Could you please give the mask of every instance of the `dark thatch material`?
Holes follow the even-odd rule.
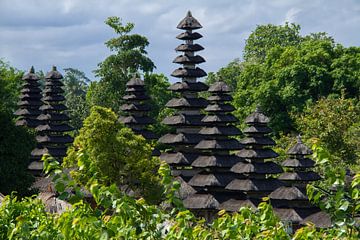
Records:
[[[171,90],[175,92],[181,92],[186,91],[197,92],[206,91],[208,88],[209,87],[205,84],[201,82],[194,82],[182,81],[184,82],[179,82],[175,83],[169,87],[169,90]]]
[[[318,173],[312,171],[308,171],[306,172],[286,172],[280,175],[279,178],[280,180],[285,181],[316,181],[321,179],[321,178]]]
[[[159,139],[159,142],[165,144],[195,144],[202,140],[203,138],[202,136],[198,134],[184,133],[181,133],[177,134],[167,134],[163,136]]]
[[[220,95],[212,95],[207,98],[208,101],[231,101],[233,100],[232,96],[228,95],[224,95],[222,94]]]
[[[48,81],[49,79],[53,80],[62,79],[63,77],[59,71],[58,73],[56,66],[53,66],[51,71],[47,73],[45,77]]]
[[[316,227],[323,228],[329,228],[333,226],[330,215],[322,211],[321,211],[314,213],[303,219],[300,223],[301,225],[305,225],[310,222],[316,225]]]
[[[304,144],[303,143],[300,137],[301,136],[298,136],[298,140],[296,144],[290,148],[287,152],[287,154],[292,155],[311,155],[313,152]]]
[[[243,148],[243,144],[242,146],[236,139],[219,139],[215,140],[203,140],[196,145],[195,148],[196,149],[209,150],[238,150]]]
[[[236,179],[230,182],[226,187],[226,189],[230,190],[248,192],[260,192],[265,193],[270,192],[281,186],[281,182],[277,180],[272,178],[267,178],[269,179]]]
[[[194,194],[190,196],[183,201],[185,207],[189,209],[217,209],[219,205],[219,203],[215,197],[213,195],[209,194]]]
[[[224,82],[218,81],[220,82],[215,82],[215,83],[211,85],[208,91],[211,93],[227,93],[231,92],[231,90],[229,86]]]
[[[205,116],[201,115],[195,115],[179,114],[175,114],[177,115],[167,117],[161,122],[164,124],[170,126],[200,126],[204,124],[201,121],[201,119]]]
[[[58,114],[59,113],[50,113],[46,114],[43,114],[39,115],[38,120],[45,121],[45,120],[60,121],[67,121],[71,119],[67,116],[68,115],[62,113]]]
[[[150,111],[151,108],[150,105],[146,104],[132,103],[128,104],[124,104],[119,108],[123,111],[126,111],[131,112],[129,111],[139,112],[143,112]]]
[[[308,198],[305,192],[296,187],[287,187],[283,186],[278,188],[269,195],[270,199],[285,200],[308,200]]]
[[[230,126],[221,126],[205,127],[201,129],[199,133],[203,135],[209,135],[214,136],[212,135],[227,136],[234,136],[241,135],[241,131],[237,128],[234,126],[228,125]]]
[[[190,11],[188,11],[186,17],[180,21],[180,22],[177,26],[178,29],[187,30],[193,30],[202,28],[201,24],[198,21],[198,20],[193,17]]]
[[[202,122],[207,123],[235,123],[239,120],[234,116],[229,114],[225,115],[209,115],[205,116],[202,120]]]
[[[63,135],[61,136],[36,136],[36,139],[38,143],[50,143],[48,144],[57,143],[71,143],[73,142],[73,138],[68,135]]]
[[[58,125],[52,124],[51,123],[49,124],[40,125],[34,129],[40,132],[66,132],[71,131],[74,129],[67,124],[56,124]]]
[[[259,145],[270,146],[274,146],[276,145],[275,141],[271,139],[272,138],[265,136],[257,137],[253,136],[255,137],[248,137],[240,141],[242,144],[247,145],[252,145],[250,146]]]
[[[240,162],[232,166],[231,171],[235,173],[244,174],[249,174],[253,173],[258,174],[275,174],[282,173],[283,171],[281,167],[275,163],[273,162]]]
[[[145,85],[144,81],[139,78],[135,77],[131,79],[126,83],[127,88],[128,87],[144,87]]]
[[[127,125],[144,125],[151,124],[155,123],[154,119],[150,118],[152,117],[144,116],[121,116],[120,118],[119,116],[119,121],[124,124]]]
[[[178,39],[183,40],[195,40],[199,39],[203,37],[200,33],[196,32],[187,32],[189,31],[181,33],[175,37]]]
[[[166,161],[168,164],[173,165],[190,165],[198,156],[198,154],[189,153],[175,152],[172,152],[168,153],[162,153],[160,157],[160,159]]]
[[[173,108],[196,108],[194,109],[202,108],[206,107],[207,103],[207,102],[205,99],[201,98],[188,98],[182,97],[184,98],[174,98],[169,101],[166,105],[166,107]]]
[[[198,55],[193,56],[183,55],[178,55],[173,61],[173,63],[184,64],[199,64],[205,62],[205,59],[202,57]]]
[[[310,168],[314,167],[315,163],[316,162],[311,159],[307,158],[302,158],[304,159],[287,159],[284,161],[283,161],[281,165],[284,167],[295,168]]]
[[[257,106],[256,110],[245,119],[245,123],[248,124],[265,124],[269,123],[270,119],[264,115],[258,107]]]
[[[207,76],[206,72],[202,69],[197,67],[198,68],[193,69],[185,68],[179,68],[173,71],[171,75],[171,76],[179,78],[198,78],[202,77]]]
[[[47,112],[54,111],[54,112],[67,110],[67,107],[63,104],[49,105],[51,104],[46,104],[42,105],[39,109],[42,111]]]
[[[242,161],[242,159],[234,155],[213,155],[209,156],[203,155],[205,156],[199,156],[196,160],[192,162],[192,166],[195,167],[202,168],[211,167],[226,168],[230,168],[235,164],[241,161]]]
[[[230,104],[210,104],[212,105],[208,105],[205,109],[205,111],[210,112],[231,112],[235,110],[235,108]]]
[[[199,173],[192,177],[188,183],[192,186],[195,187],[225,187],[234,178],[233,174],[225,173]]]
[[[275,158],[279,156],[278,154],[271,149],[241,149],[237,154],[237,156],[244,158],[251,159],[266,159]]]
[[[204,49],[201,45],[197,44],[180,44],[179,46],[175,48],[176,51],[189,52],[193,52],[200,51]]]
[[[223,209],[230,212],[237,212],[243,207],[250,208],[254,210],[256,210],[259,202],[255,200],[245,199],[246,200],[233,199],[229,199],[229,200],[224,202],[220,204],[218,208],[219,210]]]

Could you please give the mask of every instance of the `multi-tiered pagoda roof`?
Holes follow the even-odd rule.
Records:
[[[228,202],[223,203],[222,208],[231,211],[236,211],[243,206],[248,206],[255,207],[261,200],[264,197],[280,186],[280,182],[276,179],[272,177],[272,174],[278,174],[282,172],[282,168],[271,160],[279,155],[270,148],[276,144],[268,135],[272,130],[267,125],[269,122],[269,118],[265,116],[259,108],[254,112],[244,120],[248,127],[243,131],[246,137],[240,141],[245,147],[237,153],[237,156],[242,158],[245,160],[232,166],[231,172],[242,176],[230,182],[226,187],[226,189],[236,192],[246,194],[247,199],[232,199]]]
[[[22,87],[20,98],[20,100],[18,103],[19,109],[14,114],[20,117],[16,122],[16,126],[26,126],[32,128],[36,128],[42,122],[36,119],[42,113],[39,109],[42,104],[41,97],[42,99],[41,93],[41,89],[39,88],[40,84],[38,83],[39,77],[35,73],[34,67],[31,67],[29,73],[25,74],[22,79],[25,81]]]
[[[299,136],[296,144],[287,151],[289,158],[284,161],[282,165],[287,171],[281,174],[278,179],[282,181],[283,185],[271,193],[270,196],[271,201],[275,208],[275,211],[283,221],[287,221],[292,223],[296,227],[305,222],[311,221],[320,227],[324,227],[330,224],[330,219],[323,214],[325,213],[320,213],[320,210],[309,202],[306,192],[306,185],[314,181],[320,180],[320,176],[315,172],[311,170],[314,166],[315,162],[307,156],[312,154],[312,151],[304,144]],[[315,217],[320,214],[325,216],[319,218]]]
[[[210,218],[209,214],[218,210],[220,204],[226,200],[230,199],[233,195],[231,191],[224,189],[238,174],[230,172],[230,167],[243,160],[231,152],[242,148],[242,144],[237,140],[231,137],[240,135],[241,131],[233,125],[237,119],[230,113],[235,109],[232,105],[228,103],[233,98],[229,95],[230,89],[224,82],[215,82],[208,90],[211,94],[207,99],[210,104],[205,109],[207,115],[203,117],[202,122],[206,125],[199,132],[203,139],[194,148],[201,151],[201,155],[194,160],[190,166],[199,171],[196,175],[191,178],[188,184],[196,190],[196,193],[190,196],[184,200],[184,205],[198,214]]]
[[[62,88],[63,84],[61,80],[64,77],[57,71],[55,65],[52,70],[46,76],[44,93],[42,100],[44,103],[40,108],[42,114],[37,119],[43,122],[43,124],[36,127],[38,134],[36,138],[39,146],[31,152],[31,158],[33,161],[28,168],[36,174],[42,173],[42,164],[40,160],[44,154],[49,154],[61,162],[64,155],[66,157],[67,145],[73,141],[73,138],[65,133],[73,130],[74,129],[67,124],[69,117],[63,112],[68,108],[62,103],[65,99],[63,95],[64,90]]]
[[[195,54],[204,48],[193,41],[203,37],[198,33],[193,31],[202,27],[200,23],[193,17],[189,11],[184,19],[178,24],[177,28],[185,31],[176,37],[186,42],[178,46],[175,50],[183,53],[176,57],[173,62],[183,66],[173,71],[172,76],[182,80],[170,86],[170,89],[179,96],[170,100],[166,105],[167,107],[175,110],[175,114],[164,119],[163,123],[169,126],[176,128],[175,132],[164,135],[159,140],[160,143],[166,144],[172,148],[170,151],[162,153],[160,158],[166,161],[172,168],[174,176],[179,176],[178,180],[185,184],[195,173],[191,168],[191,164],[199,155],[199,151],[193,147],[202,140],[202,135],[198,134],[200,129],[204,124],[200,121],[203,117],[201,110],[207,106],[207,101],[203,98],[199,97],[197,93],[208,90],[208,86],[202,82],[198,82],[197,78],[206,76],[206,72],[195,65],[206,61],[201,56]]]

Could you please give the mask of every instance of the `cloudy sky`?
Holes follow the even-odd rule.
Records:
[[[286,21],[300,23],[302,35],[314,32],[327,32],[338,42],[346,46],[360,46],[360,0],[181,0],[41,0],[0,0],[0,56],[19,69],[26,70],[33,64],[37,70],[48,71],[52,65],[57,65],[60,69],[70,67],[77,68],[85,72],[90,79],[95,79],[92,72],[97,66],[110,52],[104,45],[105,41],[115,36],[111,29],[104,24],[104,20],[110,16],[120,16],[124,22],[135,22],[135,32],[145,35],[149,39],[150,43],[148,50],[150,56],[157,66],[156,72],[161,72],[168,76],[176,66],[171,62],[176,55],[174,49],[180,42],[174,37],[180,32],[176,27],[177,23],[185,16],[187,10],[191,10],[204,27],[199,31],[205,37],[198,42],[206,48],[200,53],[208,61],[201,66],[208,72],[217,70],[235,58],[241,58],[245,40],[257,24],[282,24]]]

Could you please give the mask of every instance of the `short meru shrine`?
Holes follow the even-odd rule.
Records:
[[[118,119],[136,133],[151,141],[156,141],[168,147],[166,151],[153,150],[153,154],[170,165],[174,178],[181,183],[180,194],[186,208],[209,221],[215,218],[219,210],[225,210],[229,212],[236,212],[242,207],[249,207],[255,209],[264,197],[268,197],[276,213],[282,221],[291,224],[294,229],[310,221],[320,228],[331,227],[330,217],[309,201],[306,192],[307,184],[322,178],[313,170],[315,163],[309,156],[313,153],[298,136],[297,143],[287,151],[288,158],[281,163],[275,160],[279,155],[272,149],[276,142],[269,136],[273,131],[268,126],[270,119],[261,111],[261,107],[256,108],[245,120],[246,127],[242,132],[236,127],[238,120],[232,113],[235,109],[231,104],[231,89],[225,83],[220,81],[208,86],[197,79],[208,75],[198,65],[206,61],[203,57],[196,54],[205,48],[194,42],[203,36],[196,31],[203,26],[189,13],[180,21],[177,28],[183,31],[175,37],[183,42],[174,49],[181,53],[172,62],[181,65],[170,74],[180,80],[169,87],[177,97],[170,100],[166,106],[173,110],[173,114],[165,118],[162,123],[174,130],[163,136],[158,136],[148,128],[156,121],[147,115],[151,108],[143,80],[135,76],[126,85],[126,94],[123,98],[126,103],[120,107],[124,115]],[[68,124],[69,118],[65,113],[67,108],[62,102],[65,100],[62,80],[63,76],[54,67],[46,76],[44,91],[40,89],[39,79],[33,68],[23,78],[24,82],[20,97],[19,108],[15,113],[19,117],[16,124],[34,128],[37,133],[37,146],[31,153],[31,162],[28,168],[38,178],[43,176],[43,165],[40,160],[44,154],[49,154],[61,162],[66,153],[68,145],[74,140],[68,133],[74,129]]]

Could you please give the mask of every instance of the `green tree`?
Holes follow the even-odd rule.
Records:
[[[69,68],[64,69],[65,73],[63,81],[64,85],[64,89],[65,103],[68,108],[67,112],[70,118],[70,125],[77,130],[81,128],[83,120],[87,117],[89,113],[89,109],[88,105],[86,101],[86,93],[88,89],[88,85],[90,81],[85,75],[86,74],[77,69]]]
[[[300,33],[300,25],[292,23],[287,23],[279,26],[271,24],[263,25],[258,25],[254,31],[250,35],[246,41],[246,44],[244,50],[244,59],[247,61],[259,61],[261,62],[265,60],[268,51],[274,47],[281,46],[279,47],[295,46],[299,44],[302,40]]]
[[[95,178],[100,182],[106,185],[116,184],[119,188],[123,188],[127,186],[129,190],[137,191],[150,202],[161,199],[161,190],[158,177],[154,175],[154,171],[158,163],[158,159],[151,156],[152,148],[142,136],[136,135],[128,128],[117,121],[117,115],[109,109],[97,106],[92,108],[89,117],[85,119],[83,128],[80,129],[79,134],[75,139],[73,146],[68,151],[68,156],[63,160],[66,167],[78,167],[80,161],[82,163],[82,167],[72,171],[72,177],[84,186],[85,186]]]
[[[307,138],[318,138],[320,144],[328,150],[334,160],[333,165],[358,165],[360,162],[359,148],[360,136],[354,133],[360,132],[360,107],[356,105],[354,100],[342,98],[337,99],[327,98],[323,98],[314,104],[311,104],[307,106],[302,114],[295,117],[295,121],[301,133]]]
[[[19,195],[25,195],[29,193],[29,189],[34,179],[33,179],[32,175],[27,172],[27,167],[30,162],[30,154],[35,145],[35,140],[33,134],[23,127],[17,127],[13,122],[10,115],[4,112],[0,112],[0,177],[0,192],[4,194],[9,194],[13,191],[17,191]]]
[[[110,17],[104,22],[113,29],[115,33],[120,36],[108,40],[105,44],[114,54],[111,55],[98,65],[98,68],[95,72],[96,76],[100,78],[100,82],[92,82],[88,91],[87,98],[91,106],[97,105],[112,108],[115,112],[119,112],[119,108],[122,102],[122,96],[124,95],[126,84],[134,74],[140,71],[145,73],[152,72],[155,67],[155,65],[147,55],[145,48],[149,45],[147,38],[138,34],[130,34],[134,27],[134,23],[128,23],[124,25],[119,17]]]
[[[0,112],[5,112],[11,115],[17,108],[17,102],[19,101],[19,97],[22,81],[23,72],[16,69],[16,68],[12,67],[7,63],[4,60],[0,59]]]
[[[282,131],[286,133],[295,130],[294,122],[290,114],[301,113],[308,102],[315,102],[322,97],[332,96],[340,98],[342,90],[347,98],[353,98],[359,96],[359,74],[358,67],[359,57],[358,52],[360,48],[356,47],[347,48],[335,43],[333,39],[325,34],[319,33],[302,37],[301,41],[294,41],[293,44],[282,44],[266,45],[263,50],[266,54],[263,60],[247,60],[242,63],[242,69],[238,79],[234,102],[237,109],[236,113],[239,119],[243,119],[254,109],[256,105],[260,105],[265,112],[272,119],[271,126],[278,133]],[[281,32],[289,26],[280,26],[272,30],[279,31],[278,36],[282,36]],[[262,27],[258,26],[254,33],[260,34]],[[254,52],[259,51],[257,45],[254,45]],[[252,45],[246,47],[248,52]],[[270,42],[277,41],[269,39]],[[284,42],[288,41],[285,37]]]

